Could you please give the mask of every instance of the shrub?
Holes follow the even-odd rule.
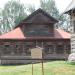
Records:
[[[68,58],[68,60],[70,64],[74,64],[75,66],[75,53],[71,53]]]

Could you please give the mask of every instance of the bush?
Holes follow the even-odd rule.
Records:
[[[75,53],[71,53],[68,58],[68,60],[70,64],[74,64],[75,66]]]

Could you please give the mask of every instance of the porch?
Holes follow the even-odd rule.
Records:
[[[69,54],[70,54],[70,43],[69,42],[61,41],[52,41],[54,42],[48,41],[25,41],[27,42],[23,41],[20,41],[16,42],[4,42],[4,45],[1,46],[0,44],[0,53],[1,57],[0,55],[1,60],[1,64],[8,64],[6,63],[11,64],[12,63],[13,64],[17,63],[15,64],[21,64],[33,62],[38,62],[41,60],[37,61],[39,60],[30,60],[32,59],[31,56],[31,49],[36,47],[37,46],[38,46],[43,48],[43,59],[47,60],[48,58],[48,60],[61,59],[67,59]]]
[[[44,41],[16,41],[10,42],[12,41],[6,42],[0,42],[0,54],[1,56],[5,56],[10,55],[11,56],[15,55],[19,55],[23,56],[21,55],[26,56],[31,56],[31,50],[32,48],[36,48],[37,46],[43,48],[43,54],[44,56],[50,54],[58,54],[56,55],[61,54],[70,54],[70,41],[61,40],[59,41],[60,40],[54,41],[56,40],[52,41],[46,41],[48,40]]]

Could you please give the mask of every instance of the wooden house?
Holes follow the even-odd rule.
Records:
[[[46,59],[66,59],[68,56],[70,52],[70,34],[64,31],[59,29],[55,29],[55,25],[58,21],[50,15],[41,9],[39,9],[37,10],[30,15],[20,23],[19,24],[16,28],[15,26],[15,29],[11,31],[0,36],[0,52],[1,64],[16,64],[14,63],[19,64],[17,63],[21,64],[28,63],[31,61],[29,60],[25,60],[27,59],[31,59],[31,50],[32,48],[36,48],[37,46],[43,48],[43,58]]]

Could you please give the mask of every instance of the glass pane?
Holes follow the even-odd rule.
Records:
[[[54,51],[53,45],[48,45],[50,46],[46,46],[45,49],[45,53],[50,54],[52,54]]]
[[[56,53],[59,54],[63,54],[64,53],[64,49],[63,45],[57,45],[56,49]]]

